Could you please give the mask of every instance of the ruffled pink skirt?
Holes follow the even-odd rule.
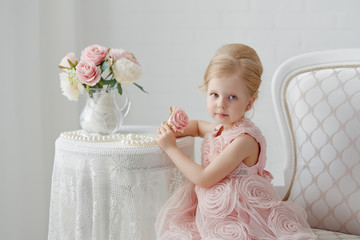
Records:
[[[281,201],[270,181],[257,175],[245,175],[226,178],[210,188],[200,188],[189,182],[183,184],[165,204],[159,214],[155,224],[155,228],[158,240],[166,240],[187,239],[191,240],[200,239],[206,240],[215,239],[245,239],[278,240],[282,239],[291,240],[295,240],[316,239],[316,235],[312,231],[306,220],[306,215],[304,209],[294,203]]]

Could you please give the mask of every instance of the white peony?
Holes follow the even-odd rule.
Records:
[[[112,70],[115,78],[118,83],[122,84],[128,84],[136,82],[140,77],[141,75],[141,67],[137,64],[125,58],[121,58],[115,62],[112,67]]]
[[[59,74],[60,76],[60,85],[63,95],[65,95],[69,100],[73,101],[77,101],[79,97],[79,95],[83,93],[84,92],[84,88],[83,86],[78,80],[75,72],[73,68],[68,72],[63,72]]]

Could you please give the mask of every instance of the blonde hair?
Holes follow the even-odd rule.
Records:
[[[222,76],[228,74],[235,74],[238,78],[244,82],[247,87],[249,95],[252,97],[258,98],[258,90],[260,86],[261,82],[261,76],[263,72],[263,68],[259,57],[254,49],[248,46],[241,44],[226,44],[217,50],[214,57],[211,60],[206,70],[204,78],[204,83],[202,87],[203,90],[207,89],[209,81],[213,78]]]

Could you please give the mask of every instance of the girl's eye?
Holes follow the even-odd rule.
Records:
[[[238,99],[237,98],[237,97],[233,95],[229,97],[229,99],[234,100]]]
[[[210,96],[214,97],[218,97],[218,94],[216,93],[211,93]]]

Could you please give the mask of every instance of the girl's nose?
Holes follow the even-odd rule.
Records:
[[[226,99],[222,97],[219,97],[218,100],[218,107],[223,108],[226,106]]]

